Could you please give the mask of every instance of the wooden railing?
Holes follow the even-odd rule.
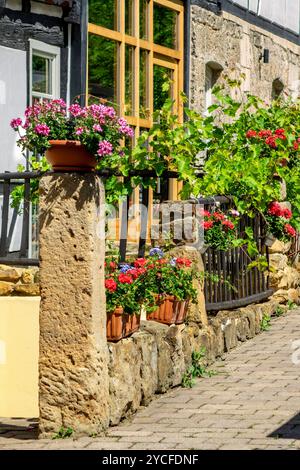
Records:
[[[265,271],[260,270],[255,266],[248,266],[253,262],[247,251],[246,245],[224,251],[216,250],[210,247],[203,253],[203,259],[205,271],[209,274],[206,279],[205,284],[205,295],[207,311],[216,311],[229,308],[240,307],[266,299],[274,292],[269,287],[269,278]],[[244,215],[240,217],[238,229],[238,234],[240,238],[244,237],[246,227],[252,228],[254,238],[260,255],[265,256],[267,261],[269,260],[268,247],[264,244],[265,236],[265,224],[263,218],[258,214],[254,219]],[[230,198],[216,197],[217,198],[203,199],[198,200],[204,205],[206,210],[211,211],[218,208],[225,212],[234,207]],[[220,282],[214,282],[213,277],[216,275]]]
[[[38,265],[38,222],[36,217],[34,221],[31,200],[32,181],[40,178],[40,174],[28,172],[22,173],[0,173],[0,264],[21,265]],[[221,251],[208,248],[203,254],[203,258],[205,270],[208,275],[204,285],[207,311],[214,311],[242,306],[254,302],[260,301],[271,295],[272,291],[269,287],[269,280],[265,273],[254,267],[248,268],[252,261],[247,252],[246,245],[226,251]],[[253,220],[246,216],[241,217],[239,224],[239,233],[242,237],[246,227],[251,227],[260,253],[268,258],[268,248],[264,245],[265,233],[265,226],[263,220],[258,214]],[[120,230],[118,245],[120,262],[125,261],[128,251],[128,240],[129,196],[122,203],[121,213],[119,222]],[[148,240],[150,219],[148,211],[140,210],[139,233],[136,254],[139,258],[144,256]],[[222,197],[200,199],[196,201],[209,211],[216,207],[226,211],[234,205],[230,198]],[[11,193],[17,186],[23,189],[23,199],[20,207],[12,208],[12,200]],[[151,208],[148,189],[145,188],[141,190],[139,203],[147,209]],[[156,177],[155,173],[150,171],[133,172],[128,176]],[[165,182],[170,178],[176,178],[177,174],[173,172],[167,172],[162,176]],[[113,173],[109,170],[97,172],[102,178],[106,178]],[[166,198],[165,194],[161,194],[161,203]],[[213,281],[214,276],[219,278],[218,282]]]

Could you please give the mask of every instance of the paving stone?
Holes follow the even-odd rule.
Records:
[[[276,329],[273,324],[271,329],[240,345],[232,352],[227,354],[224,361],[211,365],[210,369],[219,370],[219,374],[209,379],[198,379],[193,389],[174,389],[152,401],[147,408],[143,408],[132,419],[108,430],[105,436],[92,438],[86,437],[73,440],[42,441],[36,439],[36,429],[29,429],[29,425],[35,425],[36,421],[9,419],[0,419],[0,449],[82,449],[113,450],[117,449],[160,450],[226,450],[261,449],[274,450],[285,449],[289,450],[300,449],[300,418],[299,414],[300,391],[299,375],[300,367],[291,363],[291,341],[299,339],[299,329],[300,309],[295,309],[285,316],[276,319]],[[285,437],[269,437],[277,433]]]

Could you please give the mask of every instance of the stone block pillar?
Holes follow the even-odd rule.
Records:
[[[105,294],[104,289],[104,260],[105,254],[104,227],[104,192],[102,184],[95,174],[59,174],[42,177],[40,184],[40,272],[41,294],[40,320],[39,387],[40,437],[50,437],[62,427],[71,427],[77,435],[84,434],[89,435],[100,432],[108,426],[108,383]]]

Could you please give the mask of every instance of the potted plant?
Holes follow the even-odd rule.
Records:
[[[265,240],[265,244],[268,246],[272,246],[272,245],[276,239],[284,242],[288,242],[292,239],[296,237],[296,231],[290,222],[293,216],[292,211],[286,207],[283,207],[279,202],[273,201],[275,202],[270,203],[265,217],[267,222],[268,231]]]
[[[118,118],[114,108],[100,104],[93,104],[89,106],[82,107],[78,104],[73,104],[67,108],[66,103],[61,99],[34,104],[25,110],[25,121],[19,118],[13,119],[10,126],[19,133],[18,145],[24,150],[28,150],[41,155],[45,154],[46,158],[51,165],[54,171],[93,171],[97,165],[107,163],[106,159],[120,159],[120,155],[125,154],[124,147],[120,143],[125,136],[133,137],[133,131],[123,118]]]
[[[141,301],[141,294],[139,290],[139,286],[140,282],[139,278],[145,271],[139,270],[129,265],[123,265],[119,267],[115,261],[111,260],[106,262],[106,277],[105,281],[106,295],[107,323],[107,339],[114,342],[129,336],[139,329],[140,323]]]
[[[233,241],[237,239],[237,225],[239,218],[239,212],[235,210],[230,210],[227,215],[219,209],[213,212],[203,211],[203,220],[204,236],[205,246],[208,246],[216,250],[220,250],[225,251],[233,247]]]
[[[149,302],[151,298],[148,293],[148,300],[149,309],[147,313],[147,320],[152,320],[169,325],[174,324],[180,324],[184,323],[188,308],[190,302],[196,302],[197,292],[193,285],[193,280],[196,275],[192,268],[192,262],[186,258],[171,258],[161,257],[161,253],[155,253],[147,263],[147,273],[144,284],[146,290],[152,294],[153,302]],[[153,248],[152,253],[157,249]]]

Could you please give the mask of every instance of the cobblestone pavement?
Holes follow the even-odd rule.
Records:
[[[271,329],[244,343],[227,355],[225,360],[216,363],[210,368],[218,371],[218,375],[205,379],[199,379],[195,387],[191,389],[177,388],[155,400],[146,408],[140,410],[131,421],[110,429],[105,437],[85,437],[77,439],[51,440],[37,441],[36,436],[36,420],[0,419],[0,449],[129,449],[170,450],[183,449],[187,450],[218,449],[300,449],[300,365],[293,364],[292,359],[293,348],[292,341],[300,340],[300,309],[295,309],[284,316],[272,321]],[[300,345],[298,357],[300,361]]]

